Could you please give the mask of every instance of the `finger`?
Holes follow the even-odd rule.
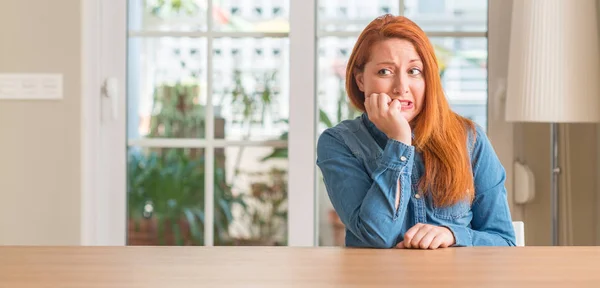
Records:
[[[407,232],[405,233],[403,241],[406,248],[412,248],[410,244],[412,239],[414,236],[418,231],[422,225],[422,224],[419,223],[407,230]]]
[[[381,93],[380,95],[379,93],[378,105],[379,111],[384,114],[389,110],[389,104],[391,100],[391,99],[387,94],[383,93]]]
[[[443,241],[443,237],[440,236],[442,235],[436,235],[429,246],[429,249],[437,249],[441,247]]]
[[[442,240],[440,246],[440,247],[445,248],[450,247],[450,244],[447,242],[443,240],[443,238],[444,237],[439,236],[439,238],[442,238]]]
[[[441,247],[445,248],[454,245],[456,240],[454,235],[452,231],[447,227],[440,227],[442,232],[441,232],[439,236],[442,240],[442,242]]]
[[[377,98],[375,93],[373,93],[371,94],[365,98],[365,103],[364,101],[365,107],[365,109],[368,115],[373,115],[373,105],[372,105],[374,97],[375,98]]]
[[[431,230],[429,226],[424,225],[415,235],[412,239],[411,242],[411,247],[416,248],[420,248],[420,243],[421,241],[429,232]]]
[[[433,240],[436,236],[435,230],[432,229],[427,232],[421,240],[418,245],[419,245],[419,248],[424,249],[428,249],[430,246]]]
[[[372,93],[371,98],[370,96],[370,101],[371,107],[377,109],[378,107],[378,100],[380,96],[380,94],[376,93]]]
[[[392,102],[389,106],[390,111],[393,112],[400,111],[401,107],[401,104],[399,100],[392,100]]]
[[[401,249],[405,249],[404,245],[404,241],[402,241],[396,245],[396,248]]]
[[[370,95],[369,102],[371,110],[372,115],[376,116],[377,115],[379,110],[378,105],[379,94],[375,93],[374,93]]]

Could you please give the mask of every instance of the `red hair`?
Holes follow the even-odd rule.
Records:
[[[359,37],[350,56],[346,71],[346,89],[350,99],[354,106],[364,112],[365,94],[360,91],[355,78],[356,74],[362,72],[369,59],[373,45],[378,42],[391,38],[397,38],[406,40],[412,43],[423,63],[423,75],[425,83],[425,89],[423,109],[413,120],[411,124],[415,133],[413,144],[423,157],[425,169],[425,173],[419,184],[419,189],[425,193],[432,193],[435,204],[442,207],[450,206],[458,202],[467,200],[472,201],[474,197],[474,183],[467,143],[468,132],[472,131],[475,136],[475,126],[473,122],[453,112],[447,101],[442,88],[437,60],[434,49],[425,33],[413,21],[401,16],[385,15],[374,20],[365,28]]]

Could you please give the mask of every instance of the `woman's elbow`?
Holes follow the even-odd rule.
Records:
[[[375,227],[363,227],[361,233],[363,237],[361,237],[365,243],[367,247],[372,248],[383,249],[387,249],[395,247],[397,243],[397,235],[388,231],[383,231],[380,229],[371,229]]]

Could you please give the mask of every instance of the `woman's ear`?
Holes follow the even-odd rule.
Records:
[[[364,80],[363,73],[361,72],[355,72],[354,74],[355,80],[360,91],[364,93]]]

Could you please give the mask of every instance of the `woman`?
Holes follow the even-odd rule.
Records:
[[[404,17],[385,15],[372,21],[360,35],[351,54],[346,71],[346,89],[353,105],[364,112],[361,117],[343,122],[325,131],[319,138],[317,150],[317,164],[322,172],[331,202],[346,227],[346,245],[357,247],[434,249],[453,246],[515,246],[515,237],[504,186],[505,172],[484,132],[471,121],[458,115],[451,110],[443,92],[434,50],[425,34],[416,24]]]

